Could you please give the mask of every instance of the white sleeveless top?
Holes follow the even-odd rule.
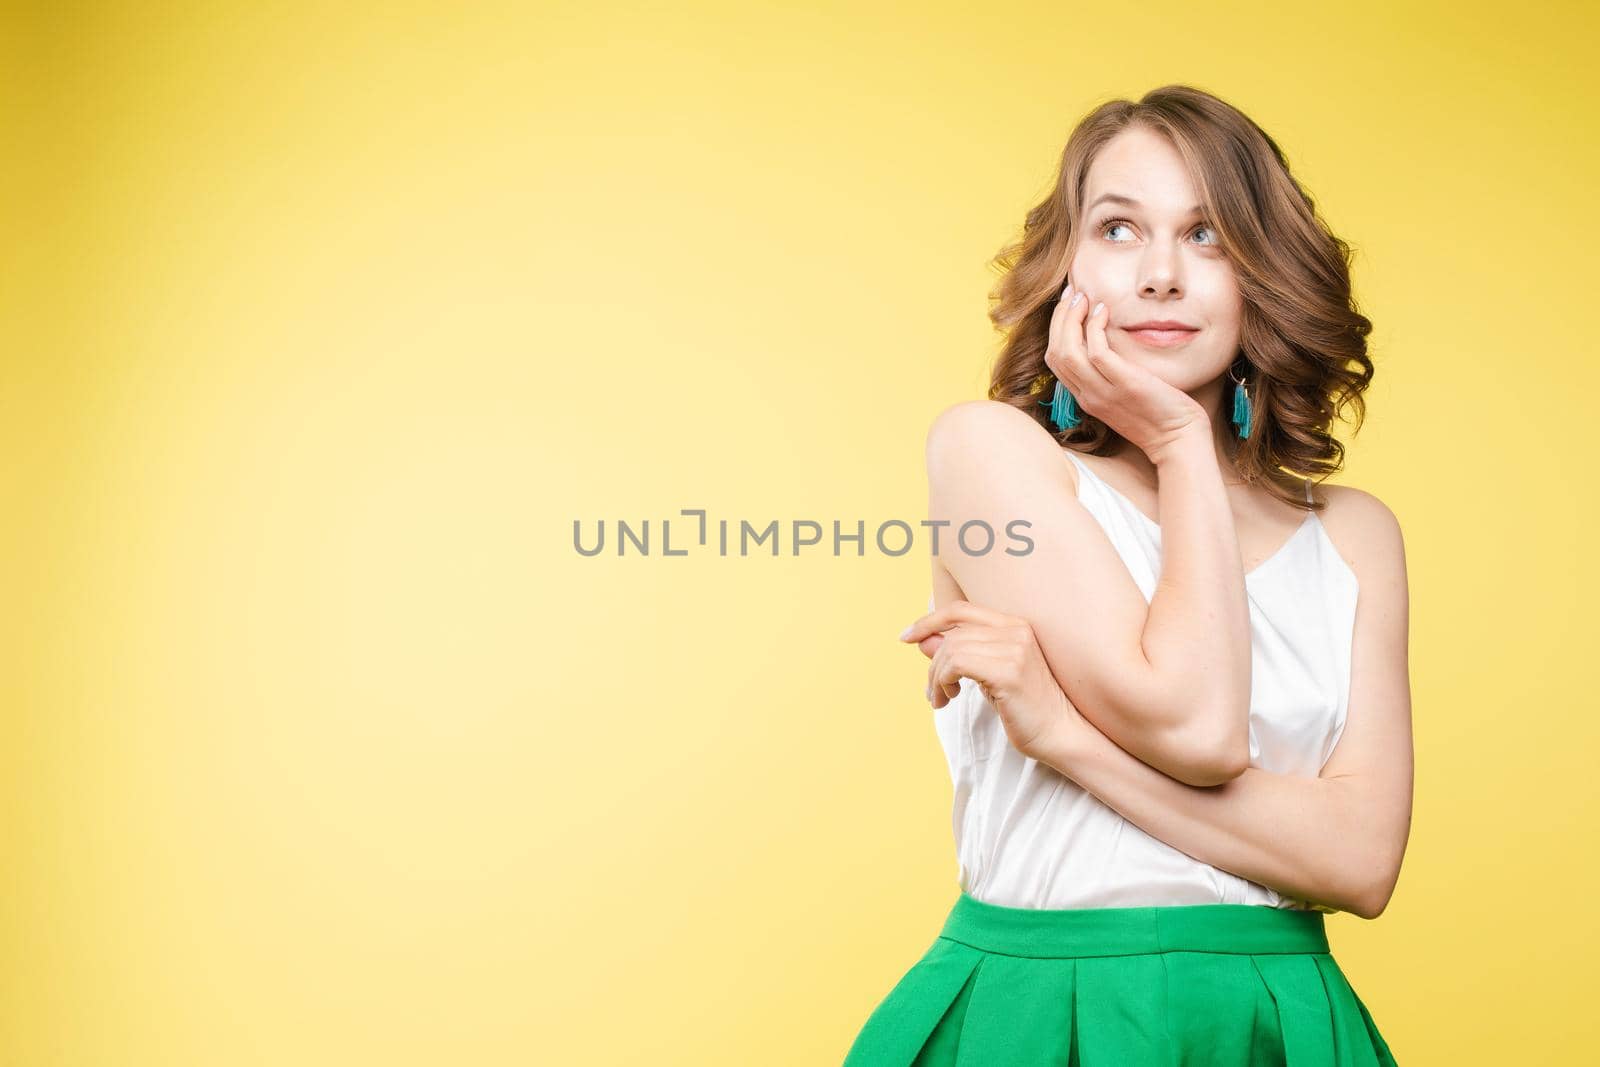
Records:
[[[933,715],[954,785],[952,818],[962,891],[982,901],[1005,906],[1042,909],[1239,903],[1302,910],[1335,910],[1284,896],[1269,888],[1201,862],[1150,835],[1049,766],[1022,755],[1009,742],[995,708],[972,679],[961,678],[961,692]],[[1346,723],[1354,615],[1360,585],[1312,511],[1281,549],[1244,575],[1251,626],[1252,661],[1249,742],[1250,765],[1279,773],[1316,776],[1332,752]],[[1102,527],[1146,599],[1152,600],[1160,568],[1160,527],[1067,449],[1080,474],[1077,498]]]

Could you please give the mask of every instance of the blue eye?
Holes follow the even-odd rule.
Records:
[[[1121,227],[1126,228],[1130,226],[1128,220],[1111,216],[1098,222],[1096,228],[1098,233],[1103,237],[1107,237],[1111,230]],[[1212,238],[1207,241],[1197,242],[1208,247],[1218,246],[1218,242],[1215,231],[1208,225],[1202,223],[1194,232],[1205,232]],[[1114,243],[1125,243],[1119,240],[1108,237]]]
[[[1105,236],[1107,231],[1119,227],[1127,227],[1127,221],[1120,219],[1107,219],[1100,222],[1097,227],[1102,236]]]

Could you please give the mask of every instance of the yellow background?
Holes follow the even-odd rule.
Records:
[[[835,1064],[871,1008],[931,941],[956,892],[947,774],[922,696],[925,661],[894,637],[927,603],[927,553],[675,558],[578,557],[571,523],[665,518],[701,506],[715,519],[917,520],[924,512],[923,433],[936,410],[981,393],[997,340],[985,317],[989,259],[1044,189],[1069,128],[1099,101],[1186,81],[1235,102],[1278,139],[1335,229],[1355,245],[1357,299],[1376,323],[1371,418],[1338,480],[1377,493],[1402,519],[1411,567],[1417,794],[1412,843],[1396,897],[1378,922],[1332,916],[1333,949],[1404,1065],[1581,1062],[1595,1047],[1595,763],[1593,499],[1596,33],[1591,5],[972,5],[49,4],[6,12],[3,411],[0,1060],[10,1065]]]

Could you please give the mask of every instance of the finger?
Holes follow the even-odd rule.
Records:
[[[945,642],[957,639],[976,644],[1005,644],[1017,640],[1017,632],[1010,629],[967,623],[944,634],[935,634],[918,643],[918,649],[932,659]]]
[[[1008,681],[1012,669],[1009,660],[1004,653],[986,646],[975,646],[961,650],[958,654],[946,657],[934,665],[931,684],[936,709],[949,703],[949,699],[960,694],[960,679],[969,678],[984,689],[986,695],[993,696],[996,688]],[[942,702],[939,697],[944,694],[949,694]]]
[[[960,633],[952,634],[935,654],[929,666],[928,696],[934,708],[942,707],[961,693],[960,678],[964,675],[971,677],[963,666],[979,656],[983,662],[1001,665],[1014,661],[1015,631],[1011,629],[981,628],[970,631],[964,626]],[[988,675],[992,679],[1000,676],[992,666]]]
[[[1080,376],[1080,385],[1089,388],[1114,384],[1107,375],[1100,361],[1093,357],[1090,351],[1090,335],[1094,329],[1099,328],[1103,339],[1104,324],[1109,315],[1103,304],[1086,293],[1080,307],[1081,315],[1077,318],[1078,328],[1070,333],[1068,347],[1077,363],[1075,368]],[[1094,310],[1097,303],[1100,308],[1099,313]]]
[[[1054,372],[1058,371],[1059,357],[1067,330],[1067,323],[1082,302],[1082,294],[1076,291],[1069,280],[1057,301],[1054,308],[1047,333],[1046,364]]]
[[[957,625],[978,622],[988,610],[962,600],[956,600],[943,607],[927,613],[917,619],[900,634],[900,641],[920,644],[928,636],[946,631]]]
[[[959,675],[952,681],[943,680],[945,673],[941,664],[949,660],[948,655],[942,658],[936,654],[928,668],[927,695],[931,706],[936,709],[946,706],[960,691]]]
[[[901,634],[900,639],[905,642],[919,642],[929,635],[963,623],[971,623],[991,625],[1002,625],[1012,621],[1012,617],[985,607],[963,600],[956,600],[942,608],[926,614],[919,618]]]
[[[959,671],[951,681],[944,683],[934,683],[931,690],[930,705],[935,710],[946,707],[961,694],[960,675]]]
[[[956,642],[948,639],[935,654],[928,667],[928,694],[931,706],[936,709],[943,707],[960,692],[959,676],[949,677],[949,666],[955,653]]]
[[[1081,319],[1088,302],[1085,293],[1069,285],[1070,298],[1058,303],[1051,322],[1045,357],[1046,366],[1075,393],[1080,391],[1087,367],[1080,358],[1083,347],[1076,341],[1082,334]]]
[[[992,694],[995,687],[1007,677],[1008,665],[1001,654],[974,648],[944,667],[935,682],[936,689],[949,679],[953,680],[958,693],[960,678],[968,678],[984,689],[986,694]]]
[[[1086,323],[1086,355],[1089,365],[1097,371],[1114,387],[1123,387],[1126,379],[1126,365],[1122,357],[1110,348],[1106,332],[1109,316],[1109,310],[1101,303],[1098,311],[1091,313]]]
[[[1091,412],[1095,409],[1101,389],[1110,384],[1110,380],[1089,357],[1087,336],[1088,324],[1094,302],[1092,295],[1083,289],[1076,294],[1081,298],[1064,321],[1053,366],[1060,368],[1058,375],[1068,384],[1084,409]],[[1053,363],[1047,354],[1047,364]]]

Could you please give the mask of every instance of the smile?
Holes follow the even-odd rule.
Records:
[[[1179,329],[1137,329],[1122,331],[1140,343],[1149,347],[1167,348],[1179,346],[1187,342],[1198,334],[1199,330]]]

